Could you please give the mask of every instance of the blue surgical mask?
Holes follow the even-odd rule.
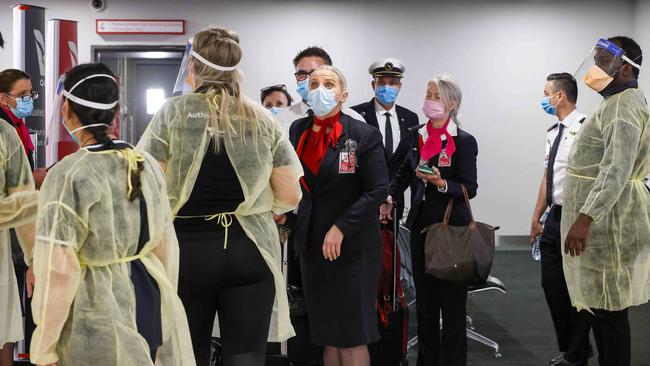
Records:
[[[328,114],[337,106],[339,102],[336,98],[334,91],[326,88],[320,85],[319,87],[310,91],[309,92],[307,100],[307,103],[317,117],[321,117]]]
[[[550,100],[552,96],[556,95],[557,93],[551,96],[542,97],[541,102],[541,106],[544,111],[550,115],[551,115],[555,116],[557,112],[557,105],[555,106],[551,105],[551,104]]]
[[[284,108],[272,107],[268,110],[274,115],[278,115],[283,109]]]
[[[381,104],[386,105],[392,104],[396,100],[399,90],[395,87],[382,85],[382,86],[377,87],[375,91],[375,95],[377,99]]]
[[[307,100],[309,95],[308,84],[309,79],[308,78],[306,79],[298,82],[296,92],[300,95],[303,100]]]
[[[34,107],[34,103],[32,98],[28,98],[28,100],[24,102],[22,98],[17,98],[16,101],[17,104],[15,109],[13,108],[11,109],[14,114],[19,118],[25,118],[31,116]]]

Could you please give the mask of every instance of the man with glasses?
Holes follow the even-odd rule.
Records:
[[[332,60],[328,53],[322,48],[315,46],[311,46],[299,52],[294,58],[293,63],[296,71],[294,74],[297,84],[297,92],[303,100],[299,103],[295,103],[285,110],[279,113],[277,117],[286,128],[287,134],[292,123],[296,120],[308,116],[310,108],[307,102],[309,77],[316,68],[322,65],[332,65]],[[344,107],[341,112],[360,121],[364,121],[363,117],[350,108]]]
[[[281,112],[285,108],[292,106],[293,99],[287,90],[285,84],[279,84],[277,85],[269,86],[261,89],[261,93],[260,97],[262,105],[267,109],[274,115],[276,115]]]

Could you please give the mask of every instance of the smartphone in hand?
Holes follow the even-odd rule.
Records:
[[[436,174],[432,168],[426,165],[419,165],[417,169],[418,169],[419,172],[426,174],[432,175],[436,175]]]

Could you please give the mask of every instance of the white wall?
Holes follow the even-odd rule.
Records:
[[[89,8],[89,0],[46,1],[35,0],[30,3],[47,7],[46,17],[79,20],[79,58],[81,62],[90,61],[90,46],[113,44],[184,44],[190,35],[208,25],[226,26],[239,32],[245,53],[242,67],[247,76],[243,90],[256,98],[261,87],[283,82],[293,89],[291,58],[301,49],[309,45],[322,45],[349,79],[351,104],[371,99],[367,69],[370,62],[380,57],[398,57],[406,63],[407,71],[399,103],[420,113],[427,79],[436,73],[450,73],[458,78],[465,90],[461,109],[463,127],[478,138],[479,145],[479,194],[474,204],[477,218],[503,227],[500,235],[525,235],[529,229],[530,216],[541,177],[545,130],[553,121],[538,106],[547,74],[560,71],[573,72],[582,58],[599,37],[622,34],[636,36],[644,49],[650,50],[650,5],[625,1],[487,1],[423,4],[408,0],[390,4],[385,2],[303,1],[274,1],[242,2],[175,0],[145,1],[109,0],[106,11],[98,14]],[[99,36],[95,34],[94,21],[98,18],[186,19],[188,27],[188,36]],[[0,28],[7,42],[4,52],[0,53],[0,69],[11,66],[11,11],[1,11]],[[2,0],[7,10],[13,1]]]
[[[633,32],[635,39],[641,47],[644,54],[644,58],[641,72],[639,78],[640,87],[646,90],[650,87],[650,67],[647,66],[650,65],[650,21],[648,21],[648,15],[650,15],[650,1],[644,0],[637,0],[635,4],[633,26],[634,24],[634,30]]]

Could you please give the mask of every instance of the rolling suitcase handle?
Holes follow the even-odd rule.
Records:
[[[393,220],[393,246],[392,257],[393,261],[392,266],[393,274],[391,283],[392,285],[392,307],[393,311],[398,311],[397,294],[396,283],[399,278],[398,270],[397,265],[397,250],[398,242],[399,226],[397,218],[397,209],[394,205],[392,214]]]

